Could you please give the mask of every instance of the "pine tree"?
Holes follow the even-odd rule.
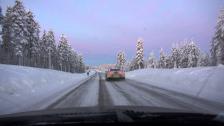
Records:
[[[66,63],[67,59],[68,45],[68,41],[65,37],[63,33],[60,38],[58,47],[58,51],[59,55],[58,53],[59,58],[58,61],[59,59],[60,69],[62,71],[66,71]]]
[[[180,61],[181,59],[179,46],[178,48],[177,43],[174,47],[173,45],[172,51],[171,58],[173,66],[173,68],[179,68],[180,66]]]
[[[58,47],[56,48],[54,33],[51,30],[46,33],[45,29],[42,36],[40,40],[39,35],[40,31],[39,24],[35,21],[34,16],[31,11],[26,12],[22,2],[20,0],[16,0],[15,5],[7,8],[5,16],[2,15],[2,11],[0,6],[0,38],[2,37],[2,40],[0,39],[0,63],[14,64],[39,67],[57,69],[70,72],[81,72],[85,71],[85,65],[83,61],[83,57],[79,55],[73,50],[71,46],[63,34],[60,39]]]
[[[166,57],[162,48],[161,47],[160,54],[159,67],[160,68],[166,68]]]
[[[137,63],[136,58],[132,58],[132,60],[130,64],[129,69],[131,71],[137,69],[139,68],[137,67],[139,67]]]
[[[189,63],[189,57],[190,51],[189,44],[190,43],[186,42],[180,47],[180,53],[181,57],[180,62],[180,67],[183,68],[187,68]]]
[[[45,30],[44,29],[43,34],[41,38],[40,43],[41,52],[39,53],[41,53],[40,64],[42,68],[47,68],[47,60],[48,54],[47,45],[48,47],[47,42],[48,44],[47,39],[47,34]]]
[[[28,50],[28,52],[27,57],[30,62],[28,65],[33,66],[37,66],[37,63],[39,59],[40,55],[40,50],[39,35],[40,31],[39,28],[40,28],[38,23],[34,20],[34,16],[33,16],[32,12],[29,11],[27,14],[27,27],[26,25],[27,29],[27,39],[29,43]]]
[[[150,68],[156,68],[156,62],[155,57],[153,52],[152,52],[149,54],[148,63],[147,67]]]
[[[138,69],[143,68],[144,68],[143,61],[144,55],[143,51],[144,53],[143,46],[143,39],[139,39],[137,40],[136,51],[136,62],[138,66]]]
[[[172,60],[172,56],[169,55],[165,57],[166,63],[165,69],[166,68],[170,68],[168,69],[173,68],[174,68],[174,64]]]
[[[202,53],[200,53],[199,58],[198,65],[196,66],[208,66],[210,65],[209,61],[210,63],[209,59],[210,59],[208,54]]]
[[[78,57],[78,72],[81,73],[85,72],[85,66],[83,60],[83,58],[81,54],[79,54]]]
[[[48,60],[48,68],[52,69],[53,67],[52,59],[56,58],[54,56],[56,53],[56,44],[54,34],[52,30],[51,30],[47,32],[46,39],[46,48],[47,46],[46,51],[48,55],[47,62]],[[54,63],[54,60],[53,61]]]
[[[188,58],[189,59],[188,62],[189,60],[188,67],[197,67],[198,62],[199,58],[200,51],[198,47],[197,47],[193,41],[192,40],[189,44],[189,48],[190,52],[189,51]]]
[[[3,18],[2,9],[0,5],[0,48],[2,44],[2,32]]]
[[[116,67],[119,68],[121,67],[121,52],[118,52],[117,55],[117,60]]]
[[[0,5],[0,63],[5,63],[3,62],[5,54],[5,53],[3,49],[2,35],[2,29],[3,25],[2,27],[3,23],[3,18],[2,9]]]
[[[10,34],[11,38],[11,42],[13,43],[14,47],[15,50],[14,50],[16,57],[16,61],[15,63],[19,65],[23,65],[24,57],[23,57],[26,52],[24,51],[27,51],[26,48],[28,44],[28,42],[26,38],[27,31],[26,26],[26,19],[27,17],[25,9],[21,1],[17,0],[16,0],[15,4],[12,8],[11,14],[12,18],[12,20],[11,24],[12,30]]]
[[[118,52],[117,57],[117,62],[116,66],[120,69],[124,69],[125,61],[126,63],[125,55],[123,51],[119,51],[121,52]]]
[[[77,59],[78,59],[78,55],[74,50],[73,48],[71,52],[71,57],[70,61],[71,65],[70,68],[70,72],[75,73],[73,72],[77,72],[78,65],[77,67],[78,62]]]
[[[211,49],[210,51],[211,53],[212,65],[224,64],[224,9],[220,11],[220,15],[219,15],[217,24],[215,34],[212,41],[211,45]]]
[[[70,72],[71,72],[72,56],[73,56],[72,49],[71,45],[69,44],[68,43],[67,57],[67,71]]]

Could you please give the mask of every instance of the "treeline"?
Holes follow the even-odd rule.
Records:
[[[174,68],[186,68],[204,66],[215,66],[220,64],[224,65],[224,10],[221,10],[219,15],[215,33],[214,37],[212,38],[211,45],[210,54],[202,52],[198,46],[197,46],[193,40],[186,40],[183,42],[175,44],[170,51],[171,53],[167,55],[161,47],[159,58],[157,59],[152,51],[151,53],[150,53],[148,58],[144,60],[143,39],[139,39],[137,40],[136,51],[136,55],[132,60],[128,62],[123,62],[126,61],[125,56],[123,51],[119,52],[117,55],[117,62],[116,66],[119,68],[122,68],[128,71],[145,68],[165,68],[169,69]]]
[[[177,44],[174,46],[172,48],[170,52],[172,52],[169,54],[164,52],[164,51],[161,47],[159,58],[156,58],[156,57],[153,52],[150,53],[148,57],[149,58],[144,59],[143,50],[143,42],[141,42],[141,46],[140,47],[138,43],[137,46],[136,57],[132,59],[132,61],[126,63],[126,70],[132,70],[144,68],[165,68],[169,69],[176,68],[186,68],[203,66],[207,66],[211,65],[211,63],[210,58],[208,54],[202,52],[195,43],[191,40],[187,40],[182,44]]]
[[[72,49],[72,48],[65,36],[62,33],[57,46],[53,30],[45,31],[44,29],[42,36],[40,36],[40,27],[38,23],[34,18],[34,14],[30,11],[26,11],[24,7],[22,1],[16,0],[14,6],[8,7],[6,11],[5,16],[2,15],[2,11],[0,7],[0,22],[1,28],[0,34],[2,39],[0,39],[0,63],[7,64],[12,64],[16,65],[29,66],[42,68],[46,68],[64,71],[67,72],[85,72],[85,67],[82,56]]]

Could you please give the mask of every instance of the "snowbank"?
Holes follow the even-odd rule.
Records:
[[[130,79],[145,83],[162,88],[179,92],[186,94],[195,96],[203,98],[209,100],[211,100],[219,102],[224,103],[224,66],[218,66],[216,67],[203,67],[195,68],[173,69],[147,69],[137,70],[129,72],[127,72],[126,76],[129,80]]]
[[[33,105],[40,102],[41,100],[46,99],[50,97],[56,97],[56,95],[60,95],[60,92],[62,92],[61,94],[67,90],[71,89],[80,84],[79,82],[87,78],[87,74],[75,74],[64,72],[53,70],[37,68],[19,66],[11,65],[6,65],[0,64],[0,114],[4,114],[9,113],[20,111]]]

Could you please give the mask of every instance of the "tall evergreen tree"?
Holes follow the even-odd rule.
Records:
[[[83,73],[85,70],[85,66],[83,61],[83,57],[80,53],[78,56],[79,65],[79,69],[78,72]]]
[[[78,55],[74,50],[73,48],[71,51],[70,65],[70,72],[75,73],[73,72],[77,72],[77,71],[78,65],[77,67],[78,64],[78,60],[77,62],[78,56]]]
[[[48,44],[47,46],[48,42],[46,41],[48,41],[47,37],[47,33],[44,29],[43,34],[41,38],[40,43],[41,52],[39,53],[41,53],[40,64],[42,68],[47,68],[47,63],[48,53],[48,49],[47,51]]]
[[[197,47],[193,41],[191,41],[191,43],[190,41],[188,45],[190,52],[189,50],[188,59],[188,67],[197,67],[198,62],[199,58],[200,51],[198,47]]]
[[[8,62],[9,60],[14,61],[10,63],[16,64],[23,65],[23,57],[26,50],[26,48],[28,44],[28,42],[26,38],[27,31],[26,26],[26,19],[27,17],[25,9],[21,1],[17,0],[16,0],[15,5],[11,8],[7,8],[6,19],[5,17],[3,28],[3,43],[4,47],[7,52],[7,53],[12,52],[10,56],[8,56]],[[12,60],[15,59],[15,61]]]
[[[188,42],[184,43],[182,46],[181,44],[180,51],[181,58],[180,61],[180,67],[183,68],[187,68],[189,63],[189,58],[190,50]]]
[[[3,41],[2,46],[4,53],[6,54],[3,60],[4,61],[6,61],[2,63],[12,64],[12,58],[9,57],[13,57],[14,53],[14,51],[15,43],[12,41],[13,39],[12,35],[13,31],[12,25],[13,21],[14,16],[13,18],[12,13],[12,8],[10,7],[8,7],[6,11],[5,17],[4,17],[3,21],[2,36]]]
[[[148,63],[147,67],[150,68],[156,68],[156,61],[155,56],[153,52],[152,52],[149,54]]]
[[[34,19],[34,17],[31,11],[30,10],[27,14],[27,32],[28,48],[28,52],[27,57],[29,61],[29,64],[27,65],[33,66],[37,66],[37,62],[40,56],[40,50],[39,35],[40,31],[39,29],[39,25]]]
[[[198,64],[197,66],[208,66],[210,65],[209,61],[210,63],[209,59],[210,59],[208,54],[202,53],[200,53]]]
[[[54,65],[53,64],[56,57],[55,58],[56,52],[56,44],[54,34],[52,30],[51,30],[47,32],[46,39],[46,43],[47,41],[46,46],[47,46],[46,50],[48,57],[47,58],[48,64],[48,68],[52,69]],[[52,61],[53,58],[53,63]]]
[[[137,40],[136,51],[136,62],[138,66],[138,69],[143,68],[144,68],[143,60],[144,56],[143,43],[143,39],[139,39]]]
[[[59,57],[58,61],[59,59],[60,70],[62,71],[66,71],[66,63],[67,59],[68,45],[68,41],[65,37],[64,34],[62,34],[59,41],[58,50],[58,59]]]
[[[0,5],[0,47],[2,44],[2,32],[3,18],[2,9]]]
[[[215,34],[212,41],[211,46],[210,52],[211,52],[212,65],[224,64],[224,10],[223,8],[220,12],[220,15],[219,15],[217,24]]]
[[[174,69],[175,68],[179,68],[180,66],[180,59],[181,61],[180,50],[179,48],[176,44],[172,49],[171,57]]]
[[[116,66],[120,69],[124,69],[125,61],[126,63],[125,55],[123,51],[119,51],[121,52],[118,52],[117,57],[117,62]]]
[[[0,63],[5,63],[3,62],[5,54],[5,53],[3,49],[2,35],[2,29],[3,25],[2,27],[3,23],[3,18],[2,9],[0,5]]]
[[[161,47],[160,54],[159,67],[162,68],[166,68],[166,57],[162,48]]]

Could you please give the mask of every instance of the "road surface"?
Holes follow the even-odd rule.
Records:
[[[76,88],[45,108],[46,109],[70,108],[77,107],[98,107],[103,109],[104,107],[117,106],[146,106],[162,107],[169,108],[198,112],[219,112],[224,110],[224,105],[202,99],[197,98],[183,94],[151,86],[150,85],[126,79],[127,80],[113,81],[106,81],[103,73],[97,73],[97,74]]]

